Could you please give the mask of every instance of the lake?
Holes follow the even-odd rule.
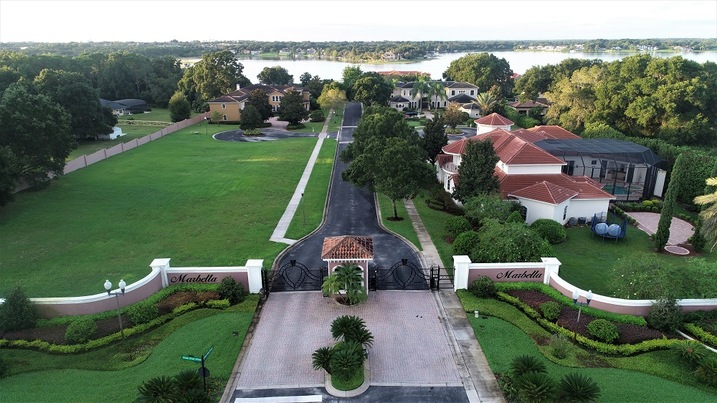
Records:
[[[468,53],[450,53],[440,55],[436,58],[407,63],[358,64],[336,61],[308,59],[304,60],[289,60],[245,59],[238,60],[244,67],[243,74],[254,83],[258,82],[257,76],[265,67],[280,66],[288,70],[289,74],[293,75],[295,82],[299,81],[300,75],[307,71],[312,75],[317,75],[322,79],[342,80],[342,74],[345,67],[359,65],[362,71],[388,71],[395,70],[428,72],[433,79],[441,79],[443,73],[452,61],[466,55]],[[558,64],[563,60],[568,58],[589,59],[600,59],[607,62],[618,60],[637,53],[632,52],[614,53],[581,53],[509,51],[490,52],[497,57],[506,59],[515,73],[522,74],[532,66],[544,66],[550,64]],[[717,63],[717,52],[688,52],[684,53],[676,52],[654,52],[651,56],[664,58],[678,56],[701,63],[708,61]]]

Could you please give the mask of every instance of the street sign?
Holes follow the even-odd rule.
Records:
[[[205,359],[203,360],[206,360],[210,354],[214,351],[214,346],[211,346],[208,351],[204,354],[203,358]]]
[[[198,362],[202,362],[202,358],[190,356],[181,356],[181,359],[191,361]]]

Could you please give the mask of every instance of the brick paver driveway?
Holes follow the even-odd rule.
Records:
[[[323,371],[313,371],[311,364],[311,355],[318,347],[333,345],[329,324],[338,316],[349,314],[363,318],[374,337],[374,343],[370,350],[371,385],[442,386],[462,386],[459,374],[445,330],[439,319],[434,295],[429,291],[380,291],[369,293],[368,302],[352,307],[340,306],[331,299],[322,297],[321,292],[284,292],[271,294],[266,302],[249,348],[241,365],[240,372],[236,385],[238,389],[251,389],[323,386]]]

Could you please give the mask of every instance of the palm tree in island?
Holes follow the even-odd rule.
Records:
[[[429,101],[429,110],[431,109],[431,105],[430,101],[435,97],[440,102],[441,99],[446,100],[448,97],[445,91],[445,86],[439,81],[431,81],[429,84],[429,88],[427,94]]]

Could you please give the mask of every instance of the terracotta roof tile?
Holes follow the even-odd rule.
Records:
[[[474,121],[477,124],[493,126],[509,126],[515,123],[501,115],[496,113],[492,113]]]
[[[555,125],[542,125],[540,126],[536,126],[526,130],[533,132],[543,132],[546,137],[544,138],[553,139],[577,139],[581,138],[581,137],[559,126]]]
[[[531,186],[510,193],[509,196],[520,197],[544,202],[557,205],[578,195],[578,192],[573,190],[562,187],[546,181],[542,181]]]
[[[362,260],[370,260],[374,258],[373,247],[373,241],[371,237],[353,236],[338,236],[334,237],[325,237],[323,244],[321,258],[324,260],[349,260],[353,259]]]
[[[504,197],[540,182],[546,181],[558,186],[577,192],[575,199],[615,199],[615,197],[601,189],[600,186],[596,186],[593,181],[583,177],[572,177],[565,174],[530,174],[508,175],[498,169],[495,172],[498,177],[501,185],[500,191]]]

